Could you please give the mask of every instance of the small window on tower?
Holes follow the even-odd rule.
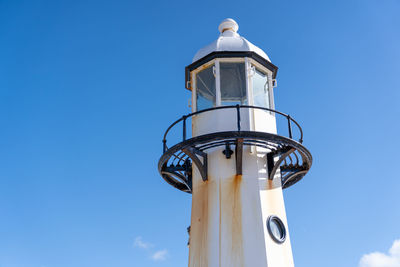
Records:
[[[284,242],[286,238],[286,230],[284,225],[280,218],[274,215],[272,215],[268,217],[267,222],[267,228],[270,235],[273,240],[279,244]]]
[[[212,66],[199,72],[196,76],[196,98],[197,110],[201,110],[214,107],[216,104],[216,93],[215,78],[213,70],[215,68]]]
[[[220,62],[220,74],[221,96],[221,101],[222,105],[237,105],[235,104],[247,105],[246,83],[245,78],[246,80],[245,71],[245,63],[226,63]]]
[[[254,106],[264,107],[266,108],[270,108],[270,103],[268,82],[268,78],[267,74],[258,69],[254,67],[254,74],[252,78],[253,96],[253,100]]]

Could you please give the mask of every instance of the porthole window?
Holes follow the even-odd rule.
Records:
[[[267,225],[268,231],[271,237],[274,241],[278,243],[282,243],[285,241],[286,237],[286,230],[284,225],[282,221],[277,216],[273,215],[271,215],[267,220]]]

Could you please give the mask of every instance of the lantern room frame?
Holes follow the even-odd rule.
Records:
[[[274,65],[269,61],[258,55],[257,53],[249,51],[245,52],[239,51],[224,51],[222,52],[213,52],[194,62],[185,68],[185,85],[186,89],[191,90],[192,94],[191,102],[192,112],[196,112],[202,110],[197,107],[197,84],[196,76],[202,71],[211,67],[215,68],[214,76],[215,78],[215,97],[216,99],[214,107],[226,105],[222,103],[222,97],[221,86],[222,82],[221,77],[221,69],[220,64],[227,63],[243,63],[245,68],[245,77],[244,75],[245,82],[247,103],[245,105],[255,106],[252,83],[253,83],[251,71],[257,69],[267,76],[268,84],[268,105],[266,108],[275,109],[274,96],[274,92],[273,88],[276,87],[276,78],[278,67]],[[250,121],[253,120],[252,116],[249,116]],[[272,111],[271,115],[276,115]]]
[[[191,82],[192,79],[190,75],[192,71],[209,62],[217,58],[221,59],[226,58],[248,58],[252,59],[268,69],[268,70],[272,71],[272,78],[275,79],[278,71],[278,67],[273,64],[256,53],[251,51],[244,51],[246,52],[238,51],[216,51],[218,52],[213,52],[189,65],[185,69],[185,88],[192,91]]]

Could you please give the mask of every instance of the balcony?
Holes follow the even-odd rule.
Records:
[[[234,156],[236,164],[236,175],[242,175],[242,159],[244,146],[258,147],[260,150],[265,152],[268,169],[268,179],[272,180],[276,175],[280,175],[282,188],[287,188],[302,179],[312,165],[312,155],[303,145],[303,132],[299,124],[292,118],[288,115],[278,111],[267,108],[243,105],[235,105],[233,106],[220,106],[202,110],[186,115],[172,123],[167,129],[162,140],[163,144],[163,154],[160,159],[158,165],[158,169],[161,175],[169,184],[182,191],[189,193],[192,191],[192,169],[195,164],[205,182],[208,178],[207,169],[207,152],[218,147],[225,148],[221,151],[228,159]],[[226,131],[218,131],[192,137],[187,125],[189,120],[203,113],[214,112],[221,109],[231,110],[232,120],[236,122],[234,129]],[[278,130],[278,134],[268,132],[246,129],[242,129],[242,110],[264,110],[266,115],[282,119],[285,123],[285,131]],[[168,144],[168,138],[173,130],[181,132],[181,139],[169,148]]]

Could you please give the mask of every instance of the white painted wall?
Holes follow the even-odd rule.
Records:
[[[237,113],[236,108],[229,108],[227,109],[222,109],[205,112],[194,116],[192,119],[192,135],[195,136],[203,135],[209,133],[225,131],[237,131]],[[250,130],[249,119],[250,110],[243,108],[240,110],[241,120],[241,130]],[[208,125],[208,127],[204,127],[204,125]]]
[[[193,173],[192,211],[189,256],[189,267],[266,267],[294,267],[282,191],[279,174],[270,182],[267,177],[266,149],[257,149],[252,152],[250,148],[245,146],[243,153],[243,176],[236,176],[235,155],[228,159],[222,154],[223,147],[213,149],[208,151],[208,180],[204,183],[196,167]],[[219,131],[236,130],[236,110],[217,110],[197,115],[192,121],[193,136]],[[259,131],[276,133],[276,126],[274,117],[264,111],[247,112],[242,110],[242,129],[247,130],[254,127]],[[281,244],[275,243],[270,236],[266,227],[267,218],[271,215],[276,215],[282,220],[286,227],[287,234],[285,242]],[[250,127],[249,116],[253,116],[254,126]]]

